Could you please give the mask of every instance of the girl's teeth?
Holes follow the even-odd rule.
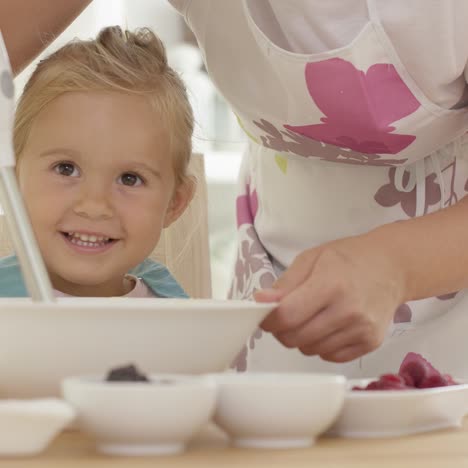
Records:
[[[78,238],[74,237],[72,237],[70,241],[72,243],[80,246],[89,247],[100,247],[106,244],[104,243],[106,242],[87,242],[83,241]]]
[[[69,232],[68,235],[69,238],[72,243],[80,246],[89,247],[101,247],[105,245],[110,239],[107,237],[102,236],[90,235],[82,233],[73,232]]]
[[[70,232],[71,233],[68,233],[69,237],[73,239],[78,239],[84,242],[89,242],[93,243],[98,242],[106,242],[110,239],[108,237],[92,235],[78,233],[74,232]]]

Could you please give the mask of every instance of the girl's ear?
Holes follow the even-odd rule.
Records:
[[[163,227],[166,228],[179,218],[185,210],[194,196],[196,188],[196,179],[192,176],[186,178],[183,182],[179,184],[174,193],[165,216]]]

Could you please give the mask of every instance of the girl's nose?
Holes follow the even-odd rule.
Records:
[[[110,190],[106,189],[101,189],[98,187],[91,187],[88,185],[82,189],[73,209],[77,215],[91,219],[110,219],[114,214],[111,198]]]

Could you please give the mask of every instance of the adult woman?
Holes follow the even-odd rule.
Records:
[[[421,339],[397,338],[403,334],[418,335],[428,326],[442,325],[464,295],[446,296],[468,286],[468,259],[462,242],[468,232],[467,212],[468,169],[463,135],[468,128],[465,69],[468,55],[467,4],[459,1],[406,1],[363,0],[343,1],[172,0],[196,35],[210,76],[234,109],[249,137],[249,154],[244,162],[238,209],[240,245],[232,296],[246,298],[274,283],[275,290],[257,294],[257,299],[281,299],[278,309],[264,322],[263,329],[273,332],[284,345],[336,362],[350,361],[376,348],[389,334],[389,355],[399,356],[416,347],[436,360],[442,360],[441,350],[427,345],[426,331]],[[265,338],[254,344],[249,363],[250,368],[278,368],[282,361],[270,343],[261,348]],[[367,358],[350,365],[347,372],[370,372]],[[319,362],[297,360],[296,366],[315,369]],[[282,365],[289,370],[295,357],[289,354]],[[447,329],[446,341],[454,336]]]

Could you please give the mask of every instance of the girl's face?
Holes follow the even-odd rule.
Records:
[[[19,183],[44,260],[54,287],[65,293],[78,296],[108,296],[125,294],[128,290],[123,276],[148,256],[158,242],[162,228],[167,226],[179,216],[190,199],[188,187],[176,187],[168,139],[148,101],[141,97],[119,92],[68,92],[55,99],[41,112],[35,121],[17,168]]]

